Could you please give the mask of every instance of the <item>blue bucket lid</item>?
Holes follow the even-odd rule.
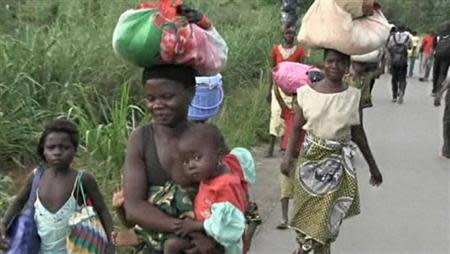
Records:
[[[203,86],[207,86],[210,89],[215,89],[218,85],[221,93],[221,97],[220,101],[217,101],[215,105],[204,107],[197,105],[192,104],[189,106],[188,117],[189,120],[204,120],[212,117],[216,115],[220,111],[220,107],[222,103],[223,98],[222,81],[222,76],[220,73],[213,76],[200,76],[196,77],[197,88],[193,100],[194,102],[198,91],[204,89]]]
[[[196,80],[196,84],[198,85],[203,84],[207,84],[212,88],[218,85],[222,85],[222,75],[219,73],[213,76],[199,76],[195,78]]]

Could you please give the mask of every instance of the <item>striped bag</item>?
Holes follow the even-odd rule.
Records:
[[[106,233],[97,214],[92,206],[86,202],[86,198],[81,180],[81,173],[77,180],[77,191],[76,189],[77,196],[81,193],[83,200],[83,205],[79,206],[76,211],[71,217],[68,222],[70,227],[69,233],[66,240],[68,254],[104,254],[108,245],[108,242]]]

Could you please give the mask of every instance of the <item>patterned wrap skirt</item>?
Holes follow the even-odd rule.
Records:
[[[293,216],[290,224],[297,234],[297,240],[306,252],[312,248],[318,249],[313,253],[328,253],[330,248],[326,247],[337,238],[340,226],[343,219],[360,213],[358,186],[355,169],[352,164],[352,156],[354,153],[355,146],[349,143],[340,142],[321,139],[307,133],[303,146],[303,149],[298,160],[294,173],[294,193]]]

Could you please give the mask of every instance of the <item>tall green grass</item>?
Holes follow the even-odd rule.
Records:
[[[0,169],[23,167],[39,163],[35,151],[36,144],[44,125],[55,118],[62,117],[74,120],[79,125],[82,141],[75,163],[77,167],[87,169],[95,175],[108,199],[115,185],[119,182],[128,135],[134,127],[150,120],[143,107],[142,88],[140,84],[140,69],[129,65],[114,55],[111,45],[111,34],[120,14],[136,4],[138,0],[80,0],[76,1],[64,0],[45,1],[23,0],[3,0],[0,10]],[[230,50],[227,66],[223,72],[226,97],[220,114],[212,120],[219,125],[231,146],[252,146],[266,134],[270,108],[265,101],[269,79],[269,55],[272,45],[280,41],[279,7],[277,2],[262,0],[247,1],[243,0],[185,0],[190,4],[204,11],[211,19],[228,44]],[[1,194],[7,188],[2,185]]]
[[[95,175],[101,176],[100,180],[101,186],[106,186],[109,181],[120,178],[121,167],[124,161],[125,150],[129,133],[143,121],[148,122],[149,117],[140,106],[131,104],[129,93],[130,89],[128,84],[123,84],[119,100],[114,101],[112,105],[107,107],[103,113],[105,121],[102,124],[92,120],[89,110],[84,109],[72,102],[68,102],[71,106],[64,117],[71,119],[78,123],[83,138],[82,143],[83,154],[88,165],[91,164]]]
[[[139,69],[128,65],[114,55],[111,46],[111,34],[120,13],[133,6],[138,1],[104,0],[89,0],[71,1],[65,0],[36,2],[31,0],[9,1],[10,8],[1,10],[0,14],[14,18],[4,20],[0,37],[0,60],[3,64],[0,69],[0,110],[2,130],[0,144],[0,160],[23,164],[35,160],[34,147],[40,131],[45,123],[56,117],[66,116],[77,122],[83,135],[83,151],[102,165],[114,164],[115,168],[121,168],[123,149],[116,144],[125,144],[130,130],[144,120],[145,115],[141,105],[141,89],[139,83]],[[247,113],[249,107],[258,112],[265,112],[268,107],[262,103],[264,96],[258,96],[259,88],[268,84],[269,50],[279,35],[279,6],[263,1],[194,1],[186,1],[203,10],[213,21],[228,43],[230,50],[228,63],[224,73],[226,96],[224,109],[216,121],[224,131],[231,143],[238,145],[251,145],[257,141],[255,133],[263,133],[265,119],[253,117],[252,128],[245,128],[237,132],[228,131],[244,125],[231,120],[238,119]],[[243,116],[242,121],[250,119]]]
[[[76,167],[90,171],[96,178],[108,204],[115,187],[119,184],[128,136],[134,127],[151,120],[143,106],[142,88],[140,84],[140,69],[129,65],[114,55],[111,45],[111,35],[119,14],[135,5],[136,0],[59,0],[45,1],[23,0],[3,0],[10,5],[9,9],[0,7],[0,169],[25,167],[38,162],[35,149],[38,138],[46,123],[58,117],[70,118],[78,124],[81,135],[81,144],[75,163]],[[223,73],[226,96],[220,113],[212,121],[221,128],[230,146],[251,146],[267,137],[269,114],[269,106],[265,100],[270,80],[270,52],[272,45],[281,41],[278,1],[266,0],[185,0],[207,13],[229,45],[229,56],[227,65]],[[0,211],[4,209],[10,198],[7,192],[13,186],[10,178],[1,178],[0,183]],[[314,64],[316,58],[314,53],[311,59]]]
[[[9,204],[13,197],[9,195],[10,194],[4,191],[9,189],[13,186],[13,182],[11,178],[8,176],[1,176],[0,179],[0,190],[3,190],[1,191],[0,192],[0,211],[6,211],[7,208]]]

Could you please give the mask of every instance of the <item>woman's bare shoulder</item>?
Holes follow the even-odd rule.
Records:
[[[142,138],[143,132],[146,128],[146,125],[142,125],[137,127],[130,133],[128,145],[130,146],[134,146],[138,145],[142,142]]]

